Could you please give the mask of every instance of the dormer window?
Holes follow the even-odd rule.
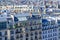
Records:
[[[3,17],[3,15],[0,16]]]

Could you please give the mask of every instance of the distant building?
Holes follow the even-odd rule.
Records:
[[[56,15],[52,17],[53,16],[47,16],[47,15],[43,17],[42,22],[42,40],[59,40],[60,38],[59,37],[60,33],[59,35],[59,31],[60,27],[59,29],[60,17],[59,19],[60,16],[56,16]]]

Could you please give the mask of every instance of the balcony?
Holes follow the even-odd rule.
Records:
[[[23,33],[20,31],[16,31],[15,33],[17,34],[18,33]]]
[[[39,28],[34,28],[34,29],[31,27],[30,31],[41,30],[40,26]]]
[[[41,22],[37,22],[27,21],[25,22],[21,22],[17,23],[13,26],[15,26],[15,28],[25,27],[30,26],[41,25]]]
[[[6,29],[7,27],[7,22],[0,22],[0,30]]]
[[[49,25],[51,26],[46,26],[42,27],[42,30],[47,30],[57,28],[59,27],[56,25]]]

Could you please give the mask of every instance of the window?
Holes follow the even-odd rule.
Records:
[[[60,35],[59,38],[60,40]]]
[[[31,32],[33,30],[32,26],[31,28]]]
[[[26,37],[30,36],[28,35],[30,34],[26,33]]]
[[[16,38],[17,40],[19,37],[19,35],[17,35]]]
[[[45,35],[45,38],[47,38],[47,35]]]
[[[2,40],[2,38],[0,38],[0,40]]]
[[[48,4],[47,6],[46,4],[46,8],[49,8]]]
[[[38,29],[36,25],[35,28],[36,31]]]
[[[47,38],[47,35],[43,35],[43,39]]]
[[[51,25],[54,25],[55,24],[55,20],[52,20],[51,23]]]
[[[33,32],[31,32],[30,35],[33,36]]]
[[[31,39],[32,40],[33,40],[32,36]]]
[[[23,36],[24,35],[20,34],[20,38],[23,38]]]
[[[2,36],[2,32],[0,32],[0,36]]]
[[[0,22],[0,29],[5,29],[7,25],[5,24],[8,22]]]
[[[48,33],[52,33],[52,30],[48,30]]]
[[[60,33],[59,34],[60,36]]]
[[[22,31],[22,28],[20,28],[20,31]]]
[[[20,33],[19,29],[16,29],[16,33]]]
[[[11,35],[10,40],[14,40],[14,36],[12,36]]]
[[[11,29],[10,34],[14,34],[14,31],[12,30]]]
[[[47,31],[43,31],[43,34],[47,34]]]
[[[47,38],[46,40],[48,40]]]
[[[60,23],[60,20],[57,20],[58,23]]]
[[[26,26],[25,30],[28,31],[28,28]]]
[[[6,40],[8,40],[6,36],[5,39]]]
[[[48,34],[48,37],[52,37],[52,34]]]
[[[7,31],[5,31],[5,35],[7,35]]]
[[[28,40],[28,38],[25,39]]]
[[[38,35],[37,31],[36,30],[35,35]]]
[[[37,39],[37,36],[35,36],[35,39]]]
[[[43,36],[43,40],[45,38],[44,34]]]
[[[53,40],[57,40],[57,37],[54,37]]]
[[[59,30],[60,32],[60,27]]]
[[[53,33],[53,36],[57,36],[57,33]]]
[[[52,40],[52,38],[47,39],[50,40]]]
[[[39,39],[42,39],[40,34]]]
[[[60,5],[58,5],[59,10],[60,9]]]
[[[41,31],[39,31],[39,34],[41,34]]]
[[[24,39],[19,39],[22,40]]]
[[[53,32],[57,32],[57,29],[53,29]]]

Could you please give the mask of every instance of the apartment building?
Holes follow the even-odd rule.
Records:
[[[0,28],[2,29],[0,30],[0,35],[2,35],[0,36],[0,40],[41,40],[41,20],[40,21],[41,18],[40,15],[34,15],[34,14],[30,16],[30,15],[26,15],[26,14],[25,15],[17,14],[16,15],[13,15],[14,19],[10,16],[9,18],[8,16],[6,18],[4,16],[0,17],[0,18],[2,18],[0,23]],[[3,20],[5,18],[5,20]],[[3,23],[2,21],[4,21]],[[3,18],[2,18],[3,17]],[[6,21],[5,21],[6,20]],[[13,23],[14,22],[14,23]]]
[[[59,19],[60,16],[55,14],[55,16],[47,16],[47,14],[44,18],[43,16],[42,23],[42,40],[60,40],[59,35],[60,31],[59,33],[60,26],[59,28],[60,18]]]

